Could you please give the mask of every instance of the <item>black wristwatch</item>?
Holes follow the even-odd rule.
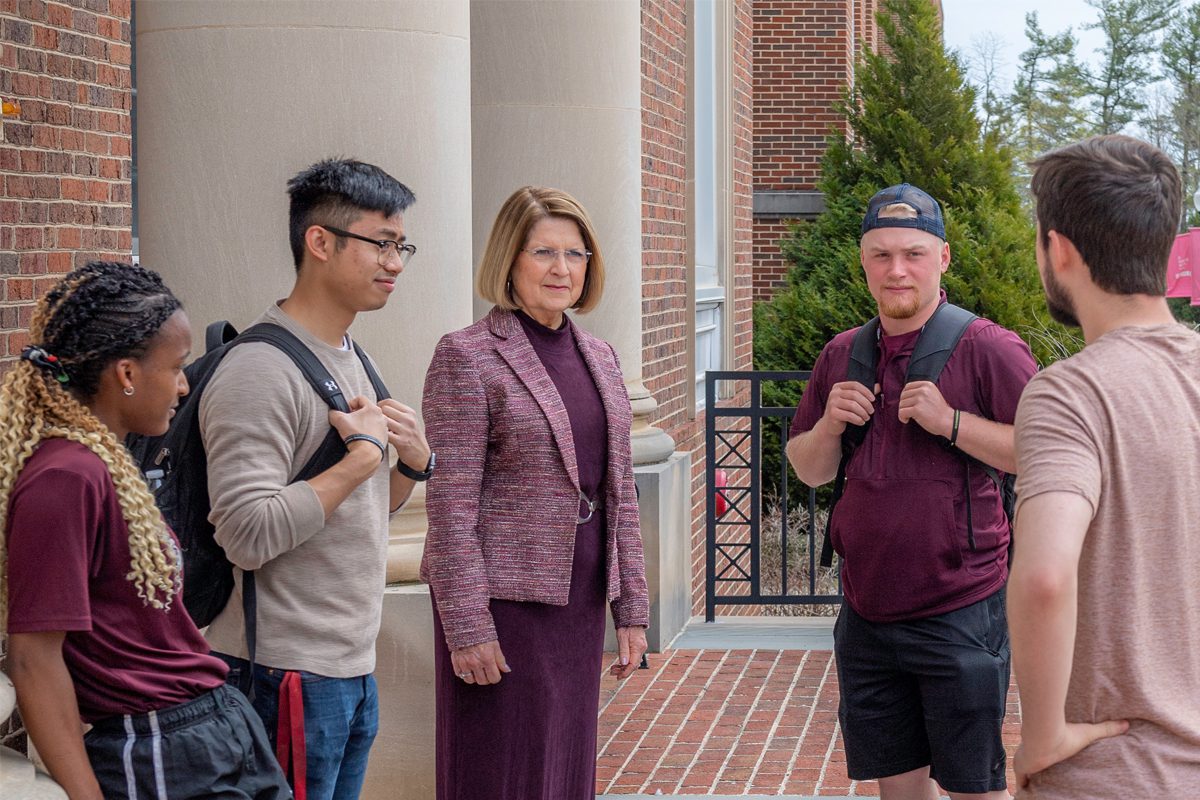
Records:
[[[414,470],[406,465],[402,460],[398,460],[396,464],[396,468],[398,472],[412,480],[418,482],[423,482],[428,480],[433,473],[436,461],[436,453],[431,452],[428,463],[423,471],[419,472]]]

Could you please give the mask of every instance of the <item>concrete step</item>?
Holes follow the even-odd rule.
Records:
[[[706,623],[702,617],[694,617],[669,645],[669,649],[726,649],[730,650],[753,649],[778,650],[833,650],[834,617],[776,617],[748,616],[744,617],[718,617],[713,623]]]

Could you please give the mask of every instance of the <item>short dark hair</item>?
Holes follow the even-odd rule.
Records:
[[[413,192],[379,167],[352,159],[326,159],[306,168],[288,181],[287,190],[290,197],[289,224],[289,239],[296,269],[300,269],[305,246],[305,232],[313,225],[327,224],[346,229],[365,212],[379,212],[388,218],[406,210],[416,200]]]
[[[40,301],[31,323],[30,334],[34,344],[57,358],[69,379],[68,386],[82,398],[90,401],[99,389],[100,375],[108,365],[121,358],[140,358],[147,352],[150,341],[182,305],[155,272],[125,263],[93,261],[63,277]]]
[[[1087,264],[1096,286],[1113,294],[1165,295],[1167,264],[1182,214],[1182,183],[1177,169],[1163,152],[1149,143],[1124,135],[1105,135],[1092,137],[1047,153],[1031,163],[1034,170],[1031,182],[1043,247],[1048,247],[1050,230],[1056,231],[1071,241]]]

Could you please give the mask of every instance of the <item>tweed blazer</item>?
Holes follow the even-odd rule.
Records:
[[[427,487],[428,530],[420,575],[430,585],[451,651],[497,639],[488,604],[491,598],[565,605],[568,601],[581,492],[568,413],[551,379],[513,312],[495,308],[473,325],[446,335],[438,343],[424,385],[423,412],[427,439],[437,455],[437,468]],[[618,359],[609,344],[573,325],[577,344],[597,387],[608,419],[608,463],[603,490],[606,513],[607,598],[617,627],[649,625],[649,607],[630,443],[631,409]]]

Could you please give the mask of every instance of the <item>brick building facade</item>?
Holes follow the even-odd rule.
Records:
[[[705,493],[704,412],[694,413],[695,398],[688,391],[695,378],[695,365],[688,346],[695,320],[688,307],[686,185],[688,166],[687,4],[681,0],[645,0],[642,13],[643,127],[643,307],[644,373],[648,386],[660,402],[657,424],[675,440],[677,450],[692,454],[692,489],[689,503],[692,526],[691,566],[693,614],[702,613],[705,563],[704,538]],[[731,90],[732,123],[731,127],[733,244],[732,283],[728,295],[733,314],[730,370],[752,368],[751,236],[752,56],[753,17],[751,0],[735,0],[733,12]]]
[[[754,300],[768,299],[785,278],[788,264],[779,247],[792,221],[812,219],[825,208],[817,186],[828,136],[845,132],[844,122],[834,111],[834,106],[854,79],[855,61],[864,49],[877,50],[882,44],[876,18],[881,0],[755,0],[753,7],[754,162],[753,289]],[[932,0],[941,13],[941,0]]]
[[[27,328],[35,301],[59,275],[93,258],[128,258],[132,242],[131,177],[132,169],[130,0],[91,0],[69,4],[29,0],[0,0],[0,97],[18,106],[0,122],[0,172],[4,184],[0,197],[0,363],[11,361],[28,342]]]

